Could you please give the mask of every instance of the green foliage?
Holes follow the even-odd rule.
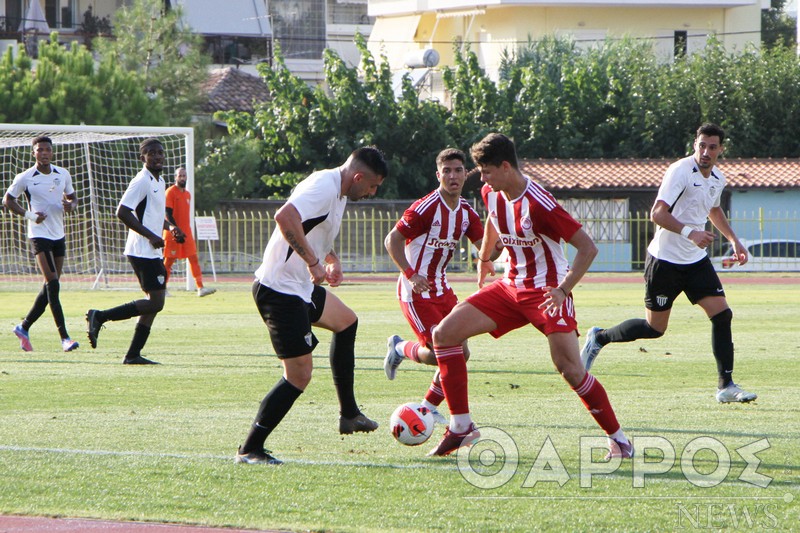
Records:
[[[32,70],[32,62],[22,50],[16,59],[7,51],[0,62],[0,119],[4,122],[68,124],[78,124],[159,125],[163,123],[161,102],[150,99],[141,87],[141,80],[135,73],[127,72],[111,61],[105,60],[96,65],[92,56],[85,46],[73,43],[69,51],[59,44],[57,34],[53,32],[49,41],[39,46],[39,58],[35,74]]]
[[[230,112],[217,115],[228,123],[232,136],[256,140],[260,147],[260,171],[269,197],[282,197],[311,170],[339,165],[356,146],[377,144],[389,157],[391,175],[378,194],[386,198],[416,198],[434,188],[434,156],[447,145],[466,150],[489,131],[503,131],[514,138],[521,158],[671,158],[683,156],[690,149],[694,131],[703,121],[716,121],[728,130],[727,157],[800,157],[800,62],[790,47],[727,51],[720,40],[711,37],[702,52],[668,62],[657,56],[651,41],[630,38],[612,39],[586,50],[567,38],[546,37],[505,55],[501,63],[499,83],[493,82],[482,69],[477,57],[471,50],[456,54],[454,65],[442,72],[451,108],[421,98],[406,78],[399,97],[395,96],[387,60],[374,58],[359,35],[356,41],[363,58],[359,69],[348,66],[330,49],[324,55],[326,85],[312,89],[288,71],[278,50],[274,69],[262,64],[260,72],[273,98],[252,114]]]
[[[103,59],[117,63],[127,70],[141,75],[145,89],[163,101],[166,122],[173,126],[187,124],[192,112],[201,101],[202,95],[198,87],[206,78],[206,67],[211,60],[201,52],[202,37],[181,23],[181,9],[179,5],[164,13],[163,0],[136,0],[129,6],[124,6],[115,12],[113,19],[113,39],[95,39],[94,46]]]
[[[771,0],[769,9],[762,9],[761,20],[762,43],[766,48],[770,49],[774,47],[785,47],[794,50],[796,45],[796,39],[797,35],[796,30],[797,20],[785,13],[786,0]]]
[[[239,136],[230,136],[225,138],[207,140],[199,155],[195,169],[196,174],[195,193],[196,207],[198,211],[212,210],[221,199],[263,197],[269,192],[261,179],[261,157],[262,143],[256,139]]]
[[[390,166],[390,176],[378,192],[380,196],[392,198],[415,196],[434,187],[435,157],[439,150],[453,143],[445,123],[448,114],[439,104],[420,100],[406,78],[402,97],[395,99],[390,70],[386,61],[376,64],[362,36],[357,35],[356,42],[362,55],[361,72],[350,67],[332,50],[326,50],[323,57],[327,87],[311,88],[287,69],[279,47],[276,48],[274,66],[259,65],[259,71],[271,95],[271,101],[262,105],[252,114],[231,111],[217,114],[216,119],[227,121],[231,137],[251,138],[260,146],[261,160],[259,173],[268,190],[267,195],[275,197],[285,196],[295,184],[315,169],[330,168],[340,165],[354,149],[364,145],[376,145],[388,155]]]

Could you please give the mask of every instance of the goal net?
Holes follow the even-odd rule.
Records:
[[[171,185],[175,169],[182,166],[188,171],[187,189],[193,193],[193,128],[134,127],[130,126],[80,126],[0,124],[0,184],[4,195],[17,174],[35,165],[31,144],[32,139],[44,134],[53,140],[53,164],[63,167],[70,172],[79,202],[78,209],[65,215],[66,253],[62,283],[83,288],[138,288],[138,283],[124,253],[128,229],[116,216],[117,206],[128,184],[143,166],[139,156],[139,144],[144,138],[157,137],[162,141],[165,151],[164,179]],[[0,282],[14,288],[38,288],[43,281],[33,258],[26,230],[26,220],[4,209],[0,217]],[[185,265],[175,264],[172,280],[178,282],[185,277]],[[28,207],[23,194],[18,200],[23,206]]]

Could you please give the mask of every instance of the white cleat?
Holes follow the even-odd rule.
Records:
[[[403,340],[402,338],[397,335],[392,335],[387,340],[387,353],[384,360],[384,368],[386,375],[389,380],[394,380],[396,375],[396,371],[398,367],[402,362],[405,357],[401,354],[398,354],[396,350],[396,345]]]
[[[213,288],[204,287],[198,289],[197,292],[198,297],[204,297],[213,294],[218,291]]]
[[[581,361],[586,371],[589,371],[595,359],[598,355],[603,346],[598,343],[596,339],[596,334],[602,329],[598,327],[591,327],[586,334],[586,340],[583,348],[581,352]]]
[[[439,424],[448,425],[448,420],[435,408],[429,410],[433,417],[436,424]]]
[[[732,383],[723,389],[718,389],[716,396],[717,401],[721,403],[732,403],[737,402],[742,403],[746,403],[757,399],[757,394],[745,391],[734,383]]]

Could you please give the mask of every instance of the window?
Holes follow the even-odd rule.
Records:
[[[280,42],[282,54],[287,60],[296,59],[321,59],[326,42],[326,7],[325,0],[278,0],[269,2],[269,10],[273,25],[273,37]]]
[[[59,28],[71,28],[75,27],[74,12],[75,14],[75,0],[45,0],[45,17],[49,26],[54,29]]]
[[[630,242],[630,228],[628,223],[629,215],[628,199],[567,199],[560,203],[571,215],[583,224],[583,228],[592,238],[596,242],[614,242],[619,241]]]
[[[673,46],[674,54],[674,58],[685,57],[688,51],[688,31],[674,31],[674,41]]]

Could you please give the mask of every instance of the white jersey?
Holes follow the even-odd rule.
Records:
[[[313,173],[298,184],[287,201],[297,210],[300,215],[306,238],[316,257],[323,261],[325,257],[333,248],[334,241],[338,234],[342,218],[347,202],[347,197],[341,194],[342,177],[339,169],[328,169]],[[263,262],[254,274],[260,283],[278,292],[299,296],[306,302],[311,302],[311,295],[314,287],[305,261],[289,245],[279,227],[275,227],[263,255]]]
[[[156,179],[147,168],[143,168],[129,184],[120,201],[120,205],[131,209],[139,220],[145,227],[156,235],[162,235],[165,217],[165,181],[160,176]],[[129,228],[124,255],[148,259],[162,258],[162,251],[153,247],[149,240],[144,236]]]
[[[34,221],[28,221],[28,227],[27,234],[28,238],[44,238],[52,240],[57,240],[65,237],[64,224],[64,210],[62,202],[64,195],[70,195],[75,192],[71,180],[71,175],[66,169],[50,164],[51,171],[48,175],[41,173],[35,166],[16,176],[7,192],[11,197],[18,198],[24,194],[27,199],[30,211],[46,213],[47,217],[42,223],[38,224]]]
[[[670,207],[670,212],[677,220],[695,230],[705,230],[709,212],[714,207],[720,206],[721,196],[726,183],[725,175],[714,165],[707,179],[701,173],[693,156],[689,156],[674,163],[667,170],[657,195],[656,201],[662,201]],[[707,252],[697,246],[689,239],[680,234],[657,227],[656,232],[648,247],[648,253],[658,259],[677,264],[691,264],[701,260],[707,256]]]

